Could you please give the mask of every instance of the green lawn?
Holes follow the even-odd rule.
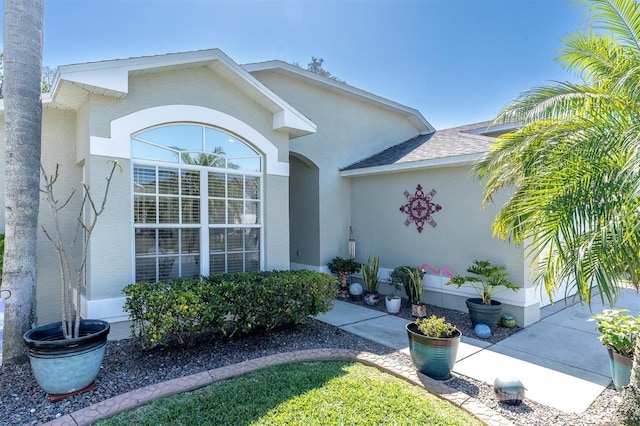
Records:
[[[311,362],[271,367],[230,380],[219,382],[199,390],[159,400],[137,409],[97,423],[101,425],[174,425],[341,425],[483,425],[478,420],[459,408],[432,395],[422,389],[374,368],[351,362]]]

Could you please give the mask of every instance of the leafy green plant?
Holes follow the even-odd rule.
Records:
[[[589,321],[595,321],[597,330],[600,334],[599,339],[606,347],[622,355],[632,358],[634,350],[634,343],[636,336],[640,335],[640,317],[635,317],[629,314],[627,309],[605,309],[602,313],[596,314]]]
[[[338,275],[341,273],[349,275],[359,272],[361,269],[361,264],[353,259],[346,259],[337,256],[332,259],[327,265],[332,274]]]
[[[493,295],[502,287],[515,291],[520,288],[506,279],[510,274],[504,265],[497,266],[493,265],[487,260],[474,260],[473,264],[466,271],[473,275],[467,276],[456,275],[446,284],[451,285],[456,285],[460,287],[468,283],[478,294],[482,300],[483,304],[490,305]]]
[[[409,299],[412,300],[411,295],[409,289],[410,284],[409,283],[410,277],[407,269],[416,269],[419,271],[421,278],[424,277],[425,273],[424,271],[417,267],[402,265],[404,266],[399,266],[393,269],[389,276],[389,284],[393,286],[397,290],[404,288],[406,294]]]
[[[419,318],[414,321],[419,331],[427,337],[440,338],[447,338],[456,336],[459,332],[456,326],[446,321],[444,317],[437,317],[433,314],[431,317]]]
[[[287,324],[298,324],[309,316],[328,311],[331,307],[331,299],[336,296],[335,281],[330,275],[306,270],[294,271],[274,271],[216,274],[201,278],[176,278],[166,282],[154,283],[141,282],[127,285],[123,290],[126,296],[125,309],[130,315],[132,335],[142,347],[181,345],[191,344],[199,336],[205,333],[212,333],[214,337],[228,337],[238,334],[269,331]]]
[[[421,304],[423,300],[423,281],[422,281],[424,274],[419,268],[415,267],[416,268],[405,267],[405,271],[407,279],[405,286],[406,291],[408,296],[410,300],[413,304]]]
[[[379,285],[379,259],[376,255],[372,258],[368,256],[365,264],[362,264],[362,268],[363,278],[365,290],[370,292],[374,292],[378,291]]]

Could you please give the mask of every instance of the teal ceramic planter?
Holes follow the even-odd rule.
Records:
[[[625,386],[629,386],[633,360],[630,358],[608,349],[608,350],[611,375],[614,385],[619,393]]]
[[[99,320],[80,320],[80,338],[65,340],[63,336],[60,322],[53,323],[35,328],[24,334],[23,339],[28,348],[31,368],[38,384],[47,394],[66,394],[83,389],[91,384],[98,375],[104,356],[110,326],[108,322]]]
[[[425,336],[419,332],[415,323],[408,323],[406,329],[408,334],[410,353],[413,364],[417,370],[430,377],[437,380],[444,380],[449,379],[456,360],[461,333],[458,331],[456,336],[449,338],[433,338]]]

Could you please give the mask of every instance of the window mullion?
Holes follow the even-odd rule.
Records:
[[[200,224],[200,263],[201,267],[200,274],[207,275],[211,274],[209,260],[210,256],[209,231],[209,214],[208,209],[209,203],[208,180],[208,171],[204,169],[200,171],[200,215],[201,219]]]

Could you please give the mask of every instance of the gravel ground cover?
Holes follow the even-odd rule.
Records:
[[[108,342],[103,368],[95,383],[95,390],[54,403],[50,402],[47,396],[36,384],[28,364],[17,365],[5,363],[0,369],[0,425],[17,425],[40,424],[100,401],[143,386],[275,353],[316,348],[333,348],[356,349],[390,356],[399,363],[410,365],[410,357],[381,345],[342,331],[332,326],[309,319],[306,323],[292,328],[258,336],[252,336],[220,342],[203,340],[191,348],[172,348],[141,351],[131,339]],[[528,400],[516,407],[498,403],[494,396],[492,386],[464,377],[458,377],[446,382],[451,386],[472,396],[503,415],[517,425],[535,426],[560,425],[574,426],[589,425],[613,425],[616,408],[620,401],[619,394],[611,387],[607,388],[586,412],[578,414],[566,414]],[[429,306],[429,312],[444,316],[459,327],[464,334],[472,335],[468,314]],[[499,329],[493,336],[496,340],[505,333],[517,333],[517,329]],[[410,315],[406,306],[399,315]]]

